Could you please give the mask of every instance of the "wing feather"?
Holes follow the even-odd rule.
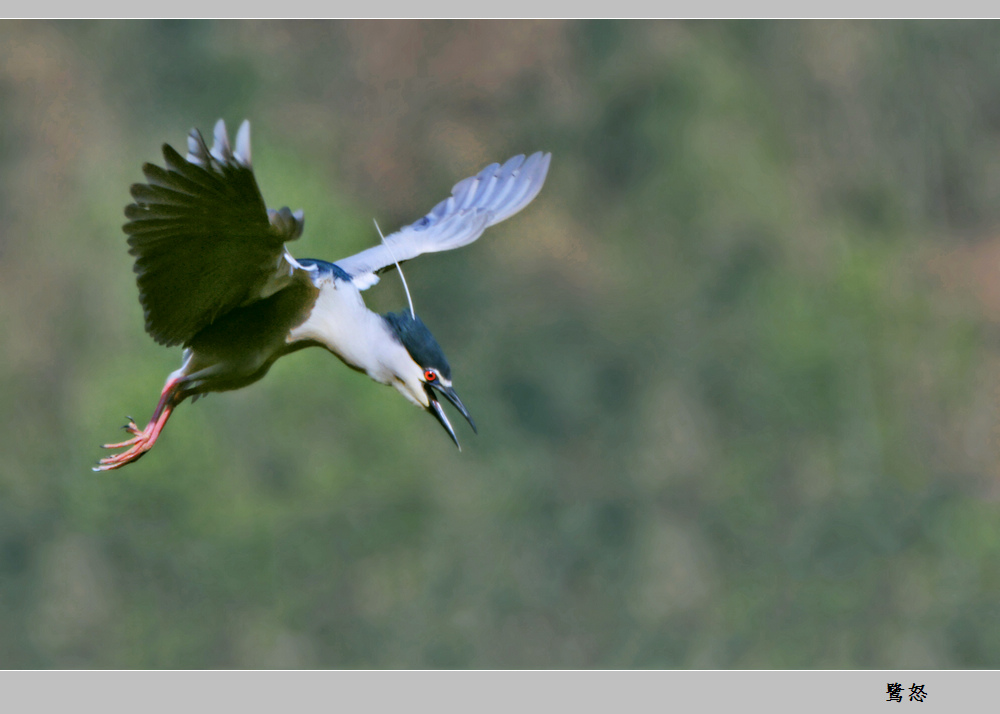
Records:
[[[377,274],[393,265],[395,260],[402,262],[426,253],[455,249],[473,242],[489,227],[515,214],[531,202],[543,186],[551,159],[551,153],[538,152],[525,159],[524,154],[513,157],[503,164],[491,164],[474,176],[462,180],[453,187],[451,196],[437,204],[431,211],[419,220],[386,237],[384,242],[337,262],[337,266],[350,276],[354,285],[363,290],[378,282]]]
[[[284,243],[301,235],[301,213],[292,214],[287,209],[269,214],[259,190],[250,163],[249,123],[244,121],[237,136],[237,152],[233,154],[223,120],[215,125],[213,146],[210,150],[197,130],[190,131],[187,158],[183,157],[169,145],[163,145],[165,168],[146,163],[142,168],[147,183],[134,185],[130,191],[135,203],[126,206],[124,231],[129,237],[130,253],[136,257],[135,270],[148,333],[158,342],[165,345],[188,344],[199,331],[227,312],[272,294],[293,276],[295,269],[284,258]]]

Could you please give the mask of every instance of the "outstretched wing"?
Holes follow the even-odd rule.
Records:
[[[300,267],[283,248],[285,242],[300,237],[303,227],[302,212],[267,211],[251,167],[249,121],[244,121],[237,134],[235,151],[231,149],[224,122],[220,119],[215,127],[213,145],[210,151],[198,130],[190,131],[186,159],[165,143],[163,149],[166,169],[147,163],[142,167],[147,183],[133,185],[130,192],[135,202],[124,209],[128,222],[123,226],[135,263],[140,300],[144,310],[147,332],[159,343],[166,345],[186,344],[202,329],[230,310],[268,296],[288,284]]]
[[[525,159],[523,155],[515,156],[502,165],[492,164],[475,176],[465,179],[454,186],[451,197],[441,202],[428,214],[416,222],[386,237],[383,243],[336,262],[337,266],[347,273],[356,287],[363,290],[378,282],[377,273],[393,265],[426,253],[455,249],[475,241],[485,229],[513,215],[529,204],[542,188],[550,164],[551,154],[538,152]]]

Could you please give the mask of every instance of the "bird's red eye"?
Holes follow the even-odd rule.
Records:
[[[424,373],[425,381],[432,382],[436,380],[437,376],[435,372],[431,369],[427,369]]]

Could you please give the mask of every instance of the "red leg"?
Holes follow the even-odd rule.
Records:
[[[134,436],[132,438],[115,444],[106,444],[101,448],[112,449],[126,448],[128,450],[100,459],[98,466],[93,467],[93,471],[104,471],[116,469],[135,461],[152,448],[174,408],[185,398],[183,394],[182,377],[171,375],[164,386],[157,406],[147,426],[141,432],[131,417],[124,429]]]

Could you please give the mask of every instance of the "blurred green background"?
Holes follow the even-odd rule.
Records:
[[[0,420],[0,667],[997,668],[1000,664],[1000,451],[997,443],[1000,355],[1000,24],[980,22],[0,22]],[[549,181],[532,206],[467,249],[414,260],[406,271],[418,309],[451,358],[456,387],[481,428],[477,438],[459,420],[460,454],[431,417],[317,349],[291,355],[252,387],[181,406],[151,455],[119,472],[89,471],[129,413],[144,423],[181,351],[160,348],[146,335],[121,225],[129,188],[165,141],[180,148],[191,126],[208,133],[217,118],[253,121],[254,165],[268,205],[305,209],[307,233],[292,249],[297,256],[336,260],[374,243],[373,216],[388,231],[424,215],[460,179],[516,153],[553,152]],[[399,281],[391,275],[365,296],[380,312],[404,307]]]

